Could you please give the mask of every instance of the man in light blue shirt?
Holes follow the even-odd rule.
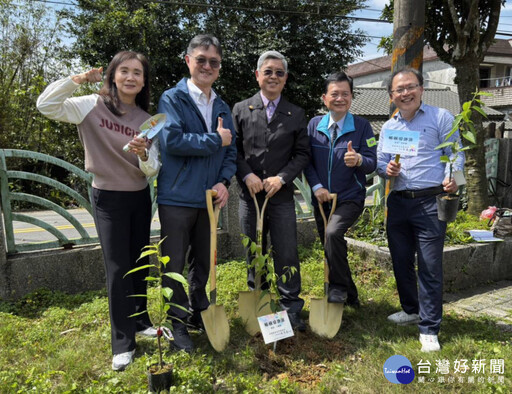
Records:
[[[449,168],[439,160],[442,155],[451,156],[449,148],[436,150],[435,147],[442,143],[452,128],[453,117],[447,110],[422,103],[423,85],[423,78],[421,73],[410,67],[393,72],[388,83],[388,91],[391,99],[399,111],[383,125],[377,152],[377,173],[387,179],[394,178],[394,186],[387,200],[388,207],[387,234],[402,311],[390,315],[388,319],[397,324],[402,325],[418,323],[422,351],[440,351],[438,336],[442,315],[443,271],[442,264],[443,248],[447,222],[440,221],[437,216],[436,195],[443,193],[455,193],[458,187],[455,181],[449,177]],[[396,130],[417,131],[420,135],[417,156],[402,156],[398,164],[393,155],[382,151],[386,130]],[[462,170],[464,163],[464,155],[460,154],[455,163],[454,171]],[[416,252],[418,263],[418,280],[415,269],[415,256]],[[458,131],[452,135],[451,140],[459,139]]]

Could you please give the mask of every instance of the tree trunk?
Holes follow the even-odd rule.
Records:
[[[476,147],[465,152],[466,156],[465,175],[467,183],[466,186],[468,198],[468,213],[475,215],[479,215],[483,209],[487,208],[488,204],[488,199],[484,141],[485,139],[485,131],[482,124],[482,117],[478,112],[473,111],[472,118],[476,132]],[[454,63],[456,71],[456,82],[458,86],[459,100],[462,108],[463,103],[472,99],[474,92],[478,90],[479,86],[479,64],[474,64],[475,60],[468,57],[460,60]],[[464,145],[467,145],[467,141],[463,140]]]

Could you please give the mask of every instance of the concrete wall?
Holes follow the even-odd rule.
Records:
[[[488,243],[477,243],[461,246],[445,247],[443,258],[444,288],[445,292],[452,292],[493,282],[512,279],[512,237],[502,242]],[[349,250],[359,254],[365,259],[374,259],[380,265],[388,269],[392,269],[391,256],[387,247],[379,247],[360,241],[348,239]]]

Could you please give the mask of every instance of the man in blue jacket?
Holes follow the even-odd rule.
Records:
[[[347,243],[343,236],[363,211],[366,194],[366,175],[374,171],[376,167],[376,143],[372,129],[368,121],[349,112],[353,96],[353,80],[343,72],[337,72],[328,76],[324,85],[323,101],[329,111],[327,115],[314,117],[309,123],[308,128],[312,157],[312,161],[305,171],[306,178],[313,191],[313,202],[318,231],[322,240],[326,231],[325,253],[329,269],[329,279],[328,302],[343,303],[357,307],[359,303],[357,288],[352,278],[347,257]],[[337,193],[337,204],[335,210],[326,230],[317,204],[322,204],[327,215],[330,209],[328,204],[332,199],[330,193]]]
[[[196,327],[202,327],[201,312],[209,306],[205,288],[209,273],[209,257],[210,231],[205,194],[206,189],[215,189],[218,193],[215,201],[221,208],[227,204],[230,181],[236,170],[236,151],[234,130],[229,106],[211,89],[219,74],[222,53],[219,41],[211,35],[198,35],[190,41],[185,59],[190,72],[190,78],[183,78],[175,87],[164,92],[159,101],[158,112],[167,114],[167,123],[159,135],[159,140],[162,165],[158,178],[158,202],[162,238],[167,237],[162,246],[162,254],[171,257],[167,268],[173,272],[182,273],[188,255],[189,271],[189,299],[181,283],[165,278],[164,286],[170,287],[174,292],[172,301],[186,309],[172,307],[169,314]],[[175,319],[173,325],[174,348],[191,352],[194,347],[185,324]],[[192,313],[187,314],[186,308]]]

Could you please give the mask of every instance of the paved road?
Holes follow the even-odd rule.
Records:
[[[51,234],[41,228],[27,223],[15,221],[13,223],[15,240],[16,244],[38,243],[46,241],[52,241],[57,239]],[[65,234],[69,239],[78,238],[79,234],[69,222],[61,216],[52,211],[39,211],[35,212],[23,212],[25,215],[34,217],[52,225]],[[91,237],[97,236],[92,216],[83,208],[73,209],[68,210],[82,225]],[[160,225],[157,211],[152,221],[152,229],[160,229]]]

